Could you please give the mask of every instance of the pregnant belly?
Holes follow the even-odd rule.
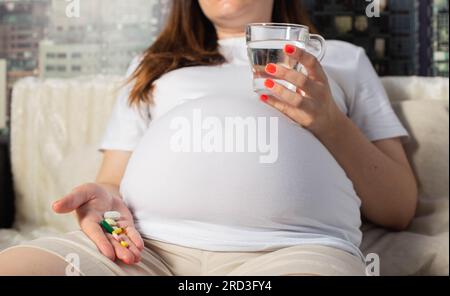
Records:
[[[351,182],[329,152],[312,134],[272,108],[257,101],[247,99],[203,98],[180,105],[153,122],[131,157],[121,185],[122,195],[134,212],[138,220],[144,220],[148,217],[192,220],[245,227],[278,228],[281,224],[285,228],[320,224],[345,228],[359,225],[359,200],[355,193]]]

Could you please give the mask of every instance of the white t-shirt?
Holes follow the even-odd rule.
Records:
[[[268,250],[300,244],[320,244],[336,247],[361,256],[358,247],[361,241],[360,200],[356,194],[351,181],[330,153],[312,134],[269,106],[260,102],[252,89],[252,76],[245,45],[245,37],[219,40],[220,50],[228,62],[219,66],[200,66],[183,68],[170,72],[156,81],[153,96],[155,104],[149,107],[132,108],[127,105],[129,86],[121,90],[100,149],[133,151],[120,187],[123,198],[134,213],[136,224],[143,236],[183,246],[216,251],[249,251]],[[363,49],[341,41],[328,41],[326,54],[322,64],[328,76],[334,98],[341,111],[348,115],[371,141],[408,135],[393,111],[385,92]],[[267,127],[276,119],[276,149],[270,150],[276,154],[275,162],[261,162],[261,150],[205,150],[208,145],[187,150],[174,149],[174,127],[181,121],[194,123],[187,129],[194,134],[195,120],[202,120],[197,127],[206,131],[214,125],[226,127],[227,118],[262,118],[254,124]],[[140,59],[135,59],[129,69],[129,76],[137,66]],[[267,141],[274,132],[265,130]],[[196,139],[204,143],[205,139],[192,137],[192,142]]]

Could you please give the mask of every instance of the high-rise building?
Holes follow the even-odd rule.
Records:
[[[448,0],[379,0],[380,17],[368,17],[366,9],[370,1],[356,0],[303,0],[309,10],[315,24],[323,35],[329,39],[339,39],[353,43],[364,48],[380,75],[409,75],[448,76],[448,40],[449,36],[448,5]]]
[[[449,5],[448,0],[434,0],[433,7],[433,45],[432,43],[433,51],[433,58],[432,71],[434,75],[439,76],[449,76],[449,13]]]
[[[23,61],[37,56],[37,44],[44,36],[46,32],[47,22],[47,15],[48,1],[44,0],[23,0],[19,1],[0,1],[0,39],[2,42],[0,46],[0,56],[12,60]],[[29,68],[34,65],[19,62],[17,66],[21,69],[24,67]]]
[[[38,57],[39,41],[44,38],[47,32],[48,16],[47,12],[48,8],[49,0],[0,0],[0,59],[6,59],[6,98],[0,100],[0,112],[6,109],[6,115],[0,119],[0,124],[3,124],[4,120],[8,121],[10,106],[10,96],[14,83],[18,80],[25,77],[37,75],[38,69]],[[4,73],[0,71],[2,77]]]
[[[50,19],[48,39],[42,42],[40,46],[40,77],[69,77],[90,74],[123,74],[133,57],[137,56],[150,45],[158,34],[164,20],[164,14],[167,10],[169,1],[165,0],[109,0],[79,1],[79,15],[74,17],[67,13],[69,4],[76,5],[75,1],[69,1],[53,0],[50,12]]]
[[[100,31],[101,20],[99,16],[100,12],[100,0],[81,1],[77,0],[70,1],[56,0],[51,0],[51,4],[49,10],[48,38],[58,43],[96,43],[100,42]],[[71,15],[75,12],[79,14],[77,15]],[[71,9],[76,7],[76,11]]]
[[[6,81],[7,75],[6,60],[2,59],[0,59],[0,129],[6,128],[7,112],[6,110],[7,106],[7,94]]]
[[[100,73],[101,67],[101,55],[102,49],[100,44],[58,44],[52,41],[45,40],[40,42],[39,52],[40,51],[39,61],[40,67],[39,72],[41,77],[50,78],[68,78],[76,76]]]
[[[12,86],[15,81],[23,77],[37,74],[37,66],[39,41],[45,37],[47,28],[47,18],[48,0],[29,0],[13,1],[9,0],[0,2],[0,58],[7,59],[8,63],[8,86]]]
[[[364,48],[379,75],[413,75],[419,73],[419,46],[418,0],[402,0],[378,1],[379,15],[367,15],[367,8],[371,1],[355,0],[303,0],[314,23],[325,38],[344,40]]]

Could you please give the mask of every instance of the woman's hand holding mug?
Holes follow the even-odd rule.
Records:
[[[302,126],[311,131],[316,137],[321,138],[333,132],[344,114],[339,109],[333,98],[326,74],[317,58],[303,49],[288,44],[284,47],[284,51],[287,56],[302,65],[307,70],[307,75],[299,71],[271,63],[266,66],[265,70],[268,75],[274,79],[269,78],[265,80],[265,87],[270,91],[270,95],[261,94],[261,100],[272,106],[280,111]],[[289,82],[297,88],[297,90],[290,90],[285,86],[275,81],[275,79]]]

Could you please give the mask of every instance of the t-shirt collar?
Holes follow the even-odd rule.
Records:
[[[247,53],[246,40],[245,36],[238,36],[240,37],[235,37],[220,39],[218,40],[219,50],[224,56],[227,60],[229,64],[238,65],[248,65],[249,61]]]

